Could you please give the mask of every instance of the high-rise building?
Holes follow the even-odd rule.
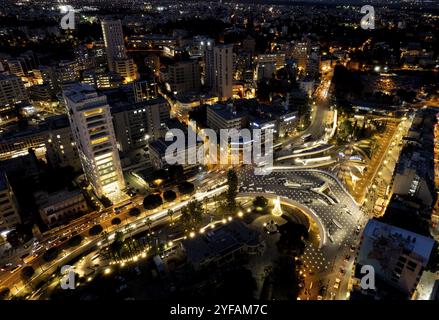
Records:
[[[101,21],[101,25],[103,33],[103,35],[107,56],[109,69],[114,72],[114,61],[118,59],[127,59],[126,49],[125,47],[122,28],[121,20],[111,20],[105,19]]]
[[[311,50],[310,42],[306,40],[304,41],[298,42],[294,45],[292,55],[293,59],[295,59],[300,73],[305,72],[306,72],[306,68],[308,59],[308,55],[310,54]]]
[[[170,117],[170,106],[164,98],[158,98],[140,102],[112,107],[113,119],[118,149],[124,153],[134,149],[144,147],[148,145],[149,140],[155,140],[165,135],[164,128],[165,123]]]
[[[207,45],[206,45],[204,53],[204,79],[203,77],[204,85],[210,88],[214,88],[215,69],[214,62],[214,48],[215,46],[213,40],[212,42]]]
[[[176,93],[182,93],[191,91],[195,91],[199,90],[200,86],[200,67],[198,61],[194,60],[184,61],[169,65],[168,69],[168,73],[167,77],[170,91]]]
[[[98,197],[105,195],[114,202],[117,202],[121,195],[121,190],[125,188],[125,184],[121,167],[109,106],[106,97],[99,95],[91,86],[82,84],[75,84],[67,87],[63,92],[63,96],[69,117],[71,127],[74,135],[84,173],[89,181]]]
[[[215,71],[214,80],[214,92],[218,95],[221,100],[225,100],[231,98],[233,94],[233,47],[232,43],[227,45],[219,45],[215,46],[213,51],[214,57],[214,73]]]
[[[22,81],[19,77],[12,75],[8,75],[0,74],[0,112],[7,110],[15,103],[28,100],[28,95]]]
[[[4,171],[0,171],[0,231],[8,230],[16,225],[21,223],[21,219],[18,210],[18,205],[13,192],[6,175]]]
[[[108,20],[104,19],[101,23],[103,34],[106,51],[108,62],[108,66],[110,70],[115,72],[122,76],[125,80],[125,84],[137,80],[137,67],[132,59],[127,56],[123,35],[121,20]]]

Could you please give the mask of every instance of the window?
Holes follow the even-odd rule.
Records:
[[[410,271],[415,271],[417,264],[412,261],[409,261],[407,264],[407,269],[412,270]]]

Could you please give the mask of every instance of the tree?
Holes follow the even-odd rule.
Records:
[[[121,219],[117,217],[115,218],[113,218],[111,222],[112,225],[119,225],[121,223]]]
[[[81,243],[83,239],[83,238],[80,234],[76,235],[69,239],[68,244],[71,247],[75,247],[81,244]]]
[[[191,183],[187,181],[185,181],[178,185],[178,191],[182,194],[186,195],[190,194],[194,192],[194,185]]]
[[[49,262],[55,260],[59,255],[60,251],[58,247],[53,247],[49,249],[43,254],[43,259],[47,262]]]
[[[168,176],[171,181],[178,181],[182,178],[184,173],[183,166],[181,165],[173,165],[168,168]]]
[[[299,291],[299,283],[300,281],[296,266],[295,261],[291,256],[282,255],[275,261],[273,270],[272,274],[273,280],[273,293],[272,298],[276,300],[294,300],[297,298]]]
[[[185,230],[191,229],[191,216],[189,212],[187,207],[183,207],[181,210],[181,212],[180,221],[182,225]]]
[[[180,220],[185,230],[193,230],[198,228],[202,221],[204,210],[201,203],[196,200],[194,200],[189,202],[187,206],[182,208]]]
[[[175,213],[173,210],[169,209],[167,213],[167,214],[169,217],[171,221],[171,224],[173,224],[173,217]]]
[[[148,228],[148,233],[151,234],[152,220],[149,218],[147,218],[145,222],[145,223]]]
[[[174,201],[176,198],[176,193],[172,190],[168,190],[163,193],[163,197],[165,201],[170,202]]]
[[[14,247],[18,247],[22,245],[31,239],[32,235],[32,232],[22,224],[20,224],[16,226],[15,230],[12,231],[7,234],[7,240],[13,248]]]
[[[10,293],[10,289],[6,287],[1,289],[0,290],[0,300],[6,300],[8,297]]]
[[[253,292],[257,289],[257,285],[251,271],[242,266],[232,270],[226,272],[222,277],[222,282],[219,287],[212,293],[216,296],[226,296],[231,299],[253,299]],[[239,282],[239,286],[235,285]]]
[[[162,205],[163,201],[160,195],[158,194],[150,194],[144,198],[143,205],[146,210],[151,210],[156,208]]]
[[[33,267],[31,266],[26,266],[22,269],[21,276],[24,281],[25,282],[29,281],[33,276],[35,273],[35,271]]]
[[[261,196],[257,196],[253,201],[253,206],[255,207],[259,207],[263,209],[265,209],[266,208],[268,204],[268,200],[265,197]]]
[[[140,215],[141,211],[139,208],[135,207],[133,209],[132,207],[129,211],[129,215],[132,216],[134,216],[135,217]]]
[[[308,231],[305,226],[288,221],[288,222],[279,227],[280,236],[277,246],[279,251],[288,255],[298,255],[303,254],[305,248],[305,244],[303,239],[308,237]]]
[[[98,225],[95,225],[89,229],[89,235],[91,236],[95,236],[101,234],[102,230],[103,232],[103,227],[101,225],[97,224]]]
[[[118,231],[118,232],[115,233],[115,237],[113,242],[111,243],[109,247],[109,251],[115,261],[116,261],[122,257],[122,250],[124,246],[124,238],[123,233]]]
[[[112,202],[111,201],[108,197],[104,196],[103,195],[100,199],[101,202],[104,207],[107,208],[111,206],[112,206]]]
[[[235,171],[232,169],[228,171],[227,176],[227,180],[228,188],[226,196],[228,209],[232,211],[236,209],[236,200],[238,185],[238,178]]]

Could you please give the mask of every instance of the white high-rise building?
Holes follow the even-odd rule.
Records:
[[[105,19],[101,21],[102,31],[108,60],[108,64],[110,71],[114,71],[115,67],[115,60],[127,59],[126,49],[125,47],[123,35],[122,25],[120,20],[109,20]]]
[[[213,43],[211,45],[207,45],[205,49],[204,62],[205,62],[204,79],[204,84],[209,87],[211,87],[214,93],[222,100],[224,100],[232,97],[233,91],[233,44],[225,45],[218,45],[214,46]]]
[[[125,188],[125,184],[118,153],[110,109],[105,96],[99,95],[91,86],[83,84],[75,84],[67,87],[63,92],[63,95],[69,117],[71,128],[75,139],[84,173],[99,198],[104,195],[115,203],[119,201],[122,196],[121,190]]]
[[[215,73],[214,80],[214,90],[221,100],[225,100],[231,98],[233,94],[233,47],[232,43],[227,45],[218,45],[214,47],[214,69]]]

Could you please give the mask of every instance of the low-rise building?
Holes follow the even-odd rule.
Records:
[[[89,209],[83,195],[79,189],[77,189],[72,191],[64,190],[49,194],[45,191],[41,191],[34,193],[34,197],[39,210],[40,215],[44,223],[50,227],[60,225],[66,222],[70,219],[78,216],[84,213]]]
[[[387,285],[394,288],[407,298],[411,298],[414,293],[424,268],[427,264],[434,244],[434,239],[423,236],[410,231],[380,222],[376,220],[370,220],[366,226],[363,233],[359,252],[356,258],[355,277],[355,282],[360,290],[359,283],[362,277],[361,270],[363,266],[372,266],[376,277],[380,280],[384,282],[383,288]],[[376,296],[385,295],[384,289],[380,291],[379,283],[374,294]]]
[[[183,240],[182,245],[183,249],[186,254],[187,261],[196,271],[207,267],[211,267],[217,269],[229,264],[246,255],[251,254],[257,254],[261,252],[263,245],[258,232],[249,228],[241,221],[236,220],[212,230],[207,231],[203,234],[192,239]]]

